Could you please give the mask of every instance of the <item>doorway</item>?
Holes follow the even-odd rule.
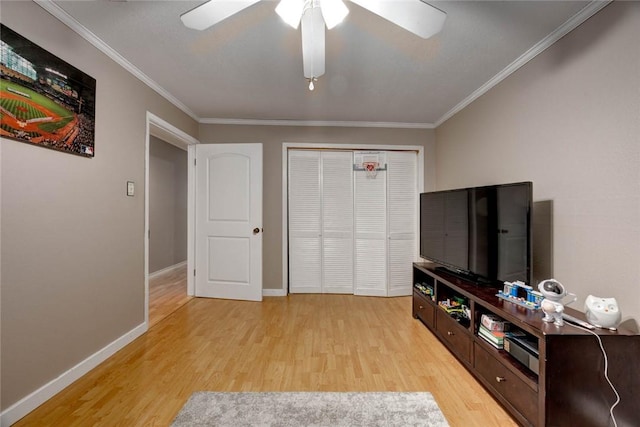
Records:
[[[398,296],[411,294],[411,262],[417,261],[418,247],[417,231],[418,215],[417,195],[424,190],[423,146],[283,143],[283,151],[283,293],[349,293],[374,296]],[[383,165],[370,177],[364,168],[367,156],[378,155],[375,164]]]
[[[170,314],[189,300],[187,293],[187,192],[187,152],[184,148],[175,146],[151,134],[149,141],[149,268],[149,326],[152,326]]]
[[[192,137],[151,113],[147,113],[147,128],[145,156],[145,322],[148,328],[167,316],[191,299],[193,295],[193,280],[188,271],[193,271],[193,220],[194,204],[193,171],[189,166],[193,164],[194,148],[198,141]]]

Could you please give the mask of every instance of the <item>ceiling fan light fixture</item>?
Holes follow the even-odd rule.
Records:
[[[342,0],[321,0],[321,7],[322,13],[327,29],[331,29],[343,21],[348,14],[350,12]]]
[[[303,14],[303,10],[305,5],[305,0],[281,0],[275,10],[278,15],[289,25],[295,29],[297,29],[300,23]]]
[[[308,79],[309,83],[308,87],[309,89],[309,91],[313,91],[315,88],[315,84],[313,83],[317,81],[317,78],[313,77]]]
[[[447,14],[422,0],[408,1],[402,2],[402,7],[398,7],[399,2],[395,2],[386,0],[351,0],[351,2],[378,15],[387,20],[424,39],[428,39],[442,30]]]
[[[305,78],[317,78],[325,74],[325,24],[323,20],[322,14],[319,8],[307,8],[304,12],[301,22],[302,50],[303,58],[303,74]]]

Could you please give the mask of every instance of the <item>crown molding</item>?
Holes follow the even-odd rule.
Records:
[[[74,31],[167,100],[199,123],[205,124],[264,126],[340,127],[388,128],[411,129],[434,129],[438,127],[509,76],[609,4],[613,0],[594,0],[559,27],[539,42],[455,106],[434,123],[371,122],[347,121],[273,120],[206,118],[200,118],[194,112],[123,57],[51,0],[32,0],[37,4]]]
[[[95,47],[117,63],[186,114],[201,124],[251,125],[274,126],[297,126],[320,127],[358,127],[381,128],[428,129],[433,129],[435,125],[428,123],[367,122],[345,121],[313,121],[279,120],[234,119],[200,118],[193,111],[132,64],[112,48],[51,0],[32,0],[37,4],[86,40]]]
[[[567,34],[576,28],[607,5],[614,0],[594,0],[569,19],[563,24],[535,45],[479,88],[435,122],[434,127],[438,127],[509,76],[555,43]]]
[[[318,121],[296,120],[272,120],[250,119],[234,119],[212,118],[204,118],[199,121],[202,124],[235,125],[270,126],[289,126],[312,127],[354,127],[377,128],[425,129],[432,129],[436,127],[433,124],[425,123],[380,122],[348,121]]]
[[[70,28],[95,47],[117,63],[149,87],[192,118],[196,121],[200,120],[198,116],[185,105],[123,57],[116,51],[99,38],[51,0],[32,0],[45,10]]]

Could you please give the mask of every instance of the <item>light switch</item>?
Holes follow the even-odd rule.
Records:
[[[135,188],[135,183],[131,181],[127,181],[127,196],[134,196]]]

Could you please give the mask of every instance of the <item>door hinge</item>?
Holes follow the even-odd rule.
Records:
[[[194,269],[194,278],[196,275],[196,269]]]
[[[194,166],[198,165],[197,164],[197,160],[198,159],[194,158]]]

